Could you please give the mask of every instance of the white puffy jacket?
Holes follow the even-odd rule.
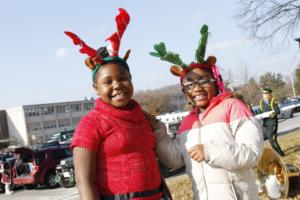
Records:
[[[181,167],[184,163],[186,166],[186,171],[192,179],[194,196],[194,200],[258,200],[258,189],[255,183],[255,177],[252,169],[257,163],[261,157],[263,149],[263,137],[261,128],[258,121],[254,118],[252,114],[244,103],[234,98],[228,98],[228,95],[224,94],[214,98],[205,112],[200,114],[195,110],[190,113],[182,122],[176,139],[177,141],[172,140],[162,129],[156,130],[157,142],[156,151],[161,161],[166,165],[172,168],[176,168]],[[203,144],[205,153],[205,161],[199,163],[190,158],[187,150],[198,144]]]

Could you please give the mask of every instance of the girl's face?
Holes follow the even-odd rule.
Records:
[[[128,71],[123,68],[120,64],[116,63],[108,63],[102,66],[101,66],[96,75],[95,81],[93,85],[97,95],[99,95],[102,100],[107,103],[115,107],[121,108],[126,106],[131,98],[133,94],[133,86],[131,81],[131,77]]]
[[[186,95],[196,106],[200,108],[201,111],[205,110],[213,97],[216,96],[215,80],[213,77],[212,73],[209,72],[205,70],[199,68],[195,68],[185,74],[184,79],[183,77],[182,84],[183,90]]]

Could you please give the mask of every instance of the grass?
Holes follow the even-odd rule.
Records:
[[[300,130],[296,130],[285,135],[278,137],[278,141],[282,149],[285,152],[286,156],[282,158],[286,164],[292,164],[299,168],[300,168]],[[185,174],[170,178],[166,180],[166,181],[172,194],[173,200],[192,200],[193,198],[192,186],[190,178]],[[300,200],[300,181],[297,188],[291,191],[291,189],[289,195],[288,200]],[[261,200],[265,200],[269,198],[262,195],[260,196]],[[265,144],[266,147],[270,147],[268,140]]]

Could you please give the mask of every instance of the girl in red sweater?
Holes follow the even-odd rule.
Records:
[[[76,179],[78,189],[82,200],[92,200],[96,199],[107,200],[119,199],[146,200],[154,200],[161,199],[163,195],[161,187],[162,183],[154,149],[156,141],[153,131],[145,117],[139,104],[135,101],[131,99],[133,94],[133,88],[130,71],[126,61],[129,55],[129,50],[123,59],[118,56],[120,40],[126,27],[130,20],[128,13],[123,9],[119,9],[120,13],[116,18],[118,31],[112,34],[108,39],[112,44],[113,52],[110,54],[107,49],[103,47],[96,51],[88,46],[74,34],[70,32],[64,32],[73,40],[74,44],[81,46],[80,52],[88,55],[90,57],[86,61],[87,66],[92,70],[93,86],[97,94],[101,97],[96,100],[95,107],[92,111],[82,118],[76,129],[71,146],[73,148]]]

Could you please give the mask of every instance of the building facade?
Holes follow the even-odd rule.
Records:
[[[43,143],[50,139],[52,135],[58,132],[75,129],[75,128],[81,117],[90,111],[94,106],[94,100],[92,99],[90,100],[78,101],[55,103],[44,104],[30,105],[26,105],[13,108],[6,110],[7,116],[7,121],[10,138],[15,141],[16,144],[26,145],[30,144]]]
[[[6,147],[9,143],[10,142],[9,137],[8,127],[7,122],[6,111],[4,110],[0,110],[0,149]]]

